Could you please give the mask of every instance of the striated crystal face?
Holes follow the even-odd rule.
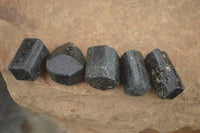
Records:
[[[158,49],[156,49],[154,50],[146,56],[145,63],[150,74],[152,83],[157,93],[159,98],[167,98],[172,99],[174,98],[181,93],[184,89],[184,88],[178,74],[177,73],[173,65],[166,52],[161,51]]]
[[[103,90],[109,89],[113,88],[120,83],[119,77],[120,73],[119,66],[119,57],[116,51],[112,48],[105,45],[100,45],[102,46],[96,46],[88,48],[87,54],[86,69],[85,78],[86,82],[95,88]]]
[[[72,43],[67,43],[55,49],[49,56],[46,63],[46,67],[49,74],[52,79],[57,82],[62,84],[71,85],[78,83],[84,80],[85,64],[85,60],[83,55],[79,48],[78,48]]]
[[[133,50],[129,50],[122,55],[120,64],[121,72],[121,77],[124,90],[127,94],[135,96],[141,96],[148,92],[151,88],[151,85],[149,79],[144,63],[143,58],[140,52],[138,51]]]
[[[38,77],[42,70],[47,57],[48,57],[49,51],[40,39],[26,38],[23,41],[16,54],[8,68],[18,81],[19,80],[25,80],[34,81]]]

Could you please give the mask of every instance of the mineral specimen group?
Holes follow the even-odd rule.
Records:
[[[48,50],[40,39],[26,38],[25,38],[22,43],[17,52],[10,65],[9,64],[9,69],[13,75],[14,75],[17,80],[25,80],[34,81],[39,75],[42,70],[44,64],[49,53],[49,51]]]
[[[103,45],[99,46],[89,47],[87,53],[86,70],[85,74],[85,78],[86,82],[95,88],[103,90],[109,89],[113,88],[120,83],[120,78],[119,80],[120,72],[120,68],[119,57],[117,53],[114,49],[110,47],[105,45]]]
[[[62,84],[68,85],[72,85],[76,84],[85,80],[88,84],[95,88],[102,90],[105,90],[113,88],[119,84],[121,79],[125,93],[129,95],[136,96],[141,96],[148,92],[151,88],[151,84],[152,84],[155,89],[157,93],[159,98],[164,98],[172,99],[181,93],[184,89],[180,79],[173,65],[166,52],[156,49],[147,55],[144,62],[142,56],[140,52],[135,50],[130,50],[124,53],[120,59],[116,51],[112,48],[108,46],[104,45],[89,47],[87,51],[87,62],[85,59],[80,49],[70,42],[63,45],[57,48],[50,54],[48,50],[45,46],[40,39],[25,38],[22,43],[8,68],[17,80],[28,80],[33,81],[37,78],[41,71],[45,63],[48,72],[51,78],[55,81]],[[150,83],[149,77],[146,69],[146,67],[150,75],[151,83]]]
[[[49,74],[52,79],[57,82],[62,84],[71,85],[76,84],[84,80],[85,64],[85,59],[80,49],[77,47],[72,43],[67,43],[55,49],[49,56],[46,63],[46,67]]]
[[[121,60],[121,77],[123,86],[125,93],[130,95],[137,96],[141,96],[148,92],[151,88],[151,85],[149,79],[144,63],[143,58],[140,52],[138,51],[133,50],[129,50],[122,55]]]
[[[178,75],[173,65],[166,52],[162,51],[158,50],[160,49],[156,49],[154,50],[146,56],[145,63],[147,67],[150,74],[152,83],[157,93],[159,98],[163,98],[163,99],[167,98],[172,99],[174,98],[181,93],[184,89],[184,88]]]

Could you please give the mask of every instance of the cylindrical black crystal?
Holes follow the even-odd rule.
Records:
[[[159,50],[161,49],[156,49],[154,50],[146,56],[145,63],[147,67],[150,74],[152,83],[157,93],[159,98],[161,98],[166,99],[164,98],[172,99],[174,98],[181,93],[184,89],[178,74],[177,73],[173,65],[166,52],[162,51]]]
[[[136,96],[141,96],[148,92],[151,88],[151,85],[149,79],[144,63],[143,58],[140,52],[138,51],[133,50],[129,50],[122,55],[121,60],[121,77],[124,90],[126,94]]]
[[[116,51],[112,48],[108,46],[104,45],[100,45],[100,46],[89,47],[87,53],[86,70],[85,74],[85,78],[86,82],[95,88],[103,90],[109,89],[113,88],[120,83],[119,77],[120,75],[120,71],[119,67],[120,67],[119,57]]]
[[[25,38],[23,41],[16,54],[8,68],[18,81],[19,80],[23,80],[34,81],[39,75],[42,70],[43,66],[43,64],[45,64],[46,59],[49,53],[48,49],[46,47],[40,39],[29,38]]]
[[[84,81],[85,63],[85,59],[80,49],[77,47],[72,43],[67,43],[57,48],[52,52],[50,54],[47,60],[46,65],[47,70],[51,78],[55,81],[59,83],[67,85],[71,85],[76,84],[82,81]]]

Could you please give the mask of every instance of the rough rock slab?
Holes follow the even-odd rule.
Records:
[[[150,1],[146,0],[81,0],[77,1],[71,0],[60,0],[56,1],[44,0],[22,0],[18,1],[14,0],[0,0],[0,70],[2,71],[10,92],[13,97],[19,104],[36,112],[44,113],[51,116],[63,129],[68,129],[68,133],[82,133],[83,131],[89,133],[119,133],[123,132],[130,133],[137,133],[147,128],[153,128],[161,132],[167,132],[175,130],[182,127],[200,128],[200,98],[200,59],[200,38],[200,18],[200,1],[192,1],[184,0],[174,1],[168,0],[160,1],[154,0]],[[31,37],[40,38],[51,52],[57,47],[69,41],[75,43],[82,51],[85,57],[87,52],[87,48],[92,46],[105,44],[115,49],[121,56],[125,51],[133,49],[140,51],[144,57],[151,51],[156,48],[160,48],[168,53],[185,87],[185,91],[173,100],[162,100],[157,97],[153,90],[141,97],[134,97],[126,95],[121,86],[106,91],[102,91],[92,88],[86,83],[82,83],[68,87],[56,83],[49,78],[47,74],[43,74],[34,82],[16,81],[7,68],[20,45],[21,41],[26,37]]]
[[[50,118],[42,114],[38,114],[31,111],[27,109],[22,107],[15,102],[10,95],[9,91],[8,91],[6,83],[1,73],[0,74],[0,132],[3,133],[63,133],[59,127],[54,123],[52,122]]]

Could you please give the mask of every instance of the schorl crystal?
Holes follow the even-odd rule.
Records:
[[[55,81],[62,84],[71,85],[76,84],[82,81],[84,81],[85,63],[85,59],[80,49],[77,47],[72,43],[67,43],[55,49],[49,56],[46,64],[47,70],[51,78]]]
[[[121,60],[121,74],[122,82],[125,93],[130,94],[128,95],[139,96],[143,95],[146,93],[151,89],[151,85],[149,79],[144,63],[143,58],[140,52],[138,51],[133,50],[129,50],[122,55]]]
[[[88,48],[87,55],[86,69],[85,78],[86,82],[95,88],[103,90],[109,89],[113,88],[120,83],[119,76],[120,76],[120,72],[119,67],[120,67],[119,62],[119,57],[116,51],[112,48],[105,45],[100,45],[102,46],[96,46]]]
[[[156,49],[154,50],[146,56],[145,63],[151,76],[151,80],[154,87],[157,93],[159,98],[161,98],[166,99],[164,98],[172,99],[174,98],[181,93],[184,89],[184,88],[178,75],[175,69],[166,52],[161,51],[158,49]]]
[[[40,39],[26,38],[25,38],[22,43],[17,52],[14,58],[9,66],[9,69],[13,75],[14,75],[17,80],[25,80],[34,81],[39,75],[42,70],[44,64],[49,53],[49,51],[48,50]]]

